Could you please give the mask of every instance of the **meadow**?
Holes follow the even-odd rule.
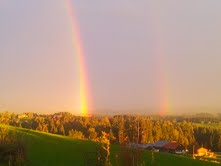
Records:
[[[35,131],[27,129],[19,128],[10,126],[9,129],[12,130],[16,130],[20,135],[21,139],[26,142],[27,155],[28,161],[27,160],[27,165],[36,166],[53,166],[60,166],[65,165],[69,166],[78,165],[84,165],[84,157],[87,152],[96,150],[96,144],[92,142],[86,140],[82,140],[72,139],[68,137],[52,134]]]
[[[11,130],[16,130],[25,142],[27,150],[27,158],[28,160],[26,164],[28,166],[72,166],[84,166],[86,163],[86,158],[89,159],[91,154],[92,159],[98,145],[94,142],[86,140],[73,139],[69,137],[46,133],[41,132],[32,130],[9,126],[4,125],[0,125],[0,127],[7,127]],[[149,151],[145,151],[143,158],[143,163],[148,166],[148,165],[161,166],[177,166],[175,165],[184,166],[190,165],[199,166],[214,166],[218,164],[198,160],[194,160],[189,157],[180,156],[166,153],[153,153]],[[119,145],[111,145],[111,162],[113,166],[118,165],[118,163],[116,160],[116,156],[119,151]],[[1,166],[5,166],[8,164],[1,164]],[[94,162],[90,162],[91,165]]]

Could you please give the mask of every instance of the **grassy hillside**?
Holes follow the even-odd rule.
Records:
[[[92,142],[84,140],[80,140],[72,139],[68,137],[50,134],[46,133],[42,133],[37,131],[30,130],[19,128],[11,127],[10,125],[9,129],[16,129],[18,133],[22,133],[24,138],[23,138],[27,144],[27,149],[28,165],[33,166],[72,166],[77,165],[79,166],[84,165],[84,156],[86,152],[95,151],[96,149],[96,144]]]
[[[8,129],[15,130],[23,135],[24,139],[27,144],[27,153],[28,161],[27,165],[34,166],[76,166],[82,166],[85,164],[84,160],[85,153],[88,157],[89,153],[86,152],[96,152],[96,143],[84,140],[80,140],[72,139],[68,137],[51,134],[25,129],[13,127],[10,126]],[[150,151],[145,151],[144,155],[144,159],[145,165],[164,166],[177,166],[175,165],[184,166],[190,165],[199,166],[206,166],[210,165],[212,166],[217,164],[205,162],[206,161],[193,160],[189,158],[170,154],[154,153],[153,155]],[[119,151],[119,146],[114,144],[111,148],[111,157],[113,165],[116,165],[115,158],[117,151]]]

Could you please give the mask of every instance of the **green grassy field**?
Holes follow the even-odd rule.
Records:
[[[17,132],[22,134],[27,145],[27,154],[28,160],[27,165],[30,166],[85,166],[85,154],[87,157],[91,154],[87,152],[96,152],[96,143],[85,140],[72,139],[68,137],[51,134],[25,129],[8,126],[10,130],[16,130]],[[144,161],[147,166],[151,165],[158,166],[209,166],[218,165],[216,164],[198,160],[194,160],[190,158],[171,154],[161,153],[155,153],[153,154],[149,151],[145,151],[144,156]],[[118,145],[111,145],[111,157],[112,165],[117,165],[115,161],[116,152],[120,150]],[[1,128],[4,125],[0,125]]]
[[[9,129],[13,130],[15,129],[18,133],[22,133],[23,138],[24,140],[27,144],[26,149],[27,147],[27,155],[28,161],[27,165],[34,166],[74,166],[74,165],[78,166],[83,166],[84,164],[84,157],[85,153],[96,150],[96,144],[92,142],[85,140],[80,140],[72,139],[68,137],[50,134],[48,133],[43,133],[36,131],[19,128],[11,127],[10,125]]]

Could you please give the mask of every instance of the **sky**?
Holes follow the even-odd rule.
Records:
[[[68,14],[66,1],[62,0],[15,1],[1,0],[0,5],[0,111],[50,113],[54,112],[67,111],[74,113],[79,113],[80,96],[79,91],[79,63],[73,50],[73,36],[70,22],[74,17],[78,24],[85,58],[87,82],[89,89],[88,94],[91,105],[91,112],[109,113],[114,110],[115,112],[125,110],[141,110],[147,113],[151,111],[173,113],[177,113],[181,110],[193,109],[219,110],[221,106],[221,32],[221,13],[219,0],[210,1],[206,0],[195,1],[189,0],[182,1],[170,0],[166,1],[162,0],[113,0],[109,1],[93,0],[73,0],[71,8],[75,12],[74,16]]]

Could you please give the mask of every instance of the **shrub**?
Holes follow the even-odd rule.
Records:
[[[15,131],[11,131],[6,128],[0,128],[0,162],[8,162],[9,164],[9,166],[23,166],[26,160],[26,150],[25,145],[22,140]]]
[[[129,166],[142,166],[146,164],[144,163],[143,162],[143,157],[144,151],[142,149],[130,148],[126,146],[122,145],[120,150],[116,155],[115,157],[117,165],[122,166],[126,165]]]

